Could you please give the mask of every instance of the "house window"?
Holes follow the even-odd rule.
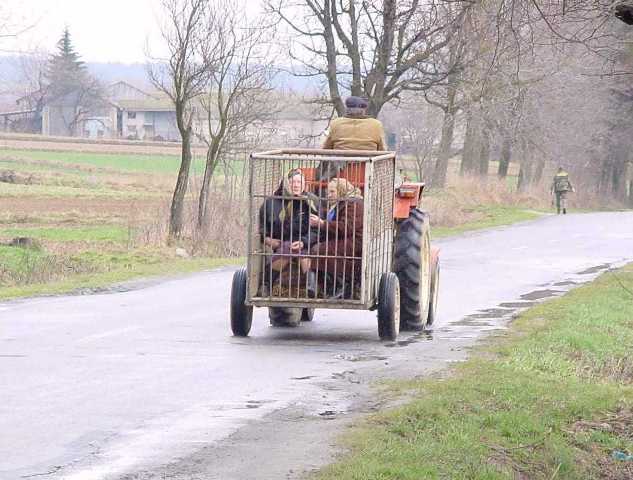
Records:
[[[136,119],[136,112],[134,112],[128,111],[127,113],[128,119]]]

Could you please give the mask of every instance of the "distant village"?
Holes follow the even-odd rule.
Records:
[[[69,31],[65,28],[53,54],[38,59],[21,58],[21,72],[13,81],[14,100],[0,103],[0,132],[96,139],[120,139],[146,141],[179,142],[181,138],[176,121],[176,106],[168,91],[150,80],[150,74],[146,72],[142,88],[124,79],[109,83],[96,72],[90,72],[74,48]],[[300,96],[266,88],[260,97],[271,106],[263,122],[253,121],[241,135],[244,141],[252,144],[263,138],[286,144],[311,144],[319,138],[327,126],[327,119],[318,121]],[[210,129],[214,128],[217,116],[212,108],[206,108],[201,94],[192,100],[190,106],[192,123],[191,127],[196,141],[203,142]]]
[[[74,91],[50,98],[37,91],[16,99],[15,108],[0,109],[0,132],[24,133],[92,139],[125,139],[129,140],[177,142],[181,140],[176,124],[176,114],[174,104],[165,93],[157,91],[147,91],[124,81],[119,81],[106,86],[97,98],[89,98],[90,92]],[[317,139],[327,126],[327,121],[314,119],[294,105],[299,99],[284,98],[289,106],[278,111],[273,125],[267,125],[268,137],[272,136],[286,144],[308,144]],[[200,115],[193,131],[205,132],[207,119]],[[278,92],[277,96],[291,97]],[[261,131],[262,125],[256,130]]]

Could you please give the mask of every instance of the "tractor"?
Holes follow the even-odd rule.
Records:
[[[271,325],[276,326],[293,326],[312,319],[316,308],[377,310],[379,339],[389,341],[395,340],[400,330],[421,331],[433,324],[437,314],[440,271],[439,250],[431,247],[429,217],[420,207],[424,184],[399,180],[396,167],[396,153],[389,151],[302,149],[287,148],[251,154],[248,169],[248,221],[247,266],[235,272],[232,283],[230,310],[231,329],[235,336],[247,336],[250,332],[254,307],[268,307]],[[306,233],[315,237],[312,249],[299,252],[271,248],[266,243],[262,227],[262,204],[275,201],[285,213],[294,204],[296,219],[308,214],[307,200],[301,204],[300,199],[312,199],[309,204],[322,218],[328,216],[328,206],[363,208],[355,218],[362,225],[338,225],[336,236],[326,220],[321,221],[324,230],[313,229]],[[353,186],[360,194],[360,199],[326,198],[324,192],[333,180]],[[301,172],[302,192],[298,198],[282,188],[287,171]],[[296,238],[282,238],[273,245],[291,244]],[[300,267],[302,259],[311,266],[311,274]],[[310,288],[310,274],[316,279],[317,288]],[[285,268],[281,271],[275,267],[284,259]],[[347,240],[357,247],[350,250],[346,245]],[[337,252],[335,245],[345,245]],[[351,232],[359,232],[354,239]]]

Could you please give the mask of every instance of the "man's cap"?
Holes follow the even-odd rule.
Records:
[[[348,108],[358,108],[365,109],[369,107],[367,99],[361,97],[355,96],[350,96],[346,98],[345,102],[345,106]]]

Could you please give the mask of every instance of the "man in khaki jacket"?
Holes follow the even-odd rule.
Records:
[[[384,135],[384,130],[381,122],[376,119],[367,116],[368,103],[366,99],[350,95],[345,102],[346,109],[345,116],[333,120],[330,124],[329,133],[323,145],[322,149],[349,150],[365,150],[380,151],[385,150]],[[344,166],[344,162],[328,162],[328,166],[320,165],[319,170],[319,176],[322,181],[326,181],[336,176],[339,170]]]

